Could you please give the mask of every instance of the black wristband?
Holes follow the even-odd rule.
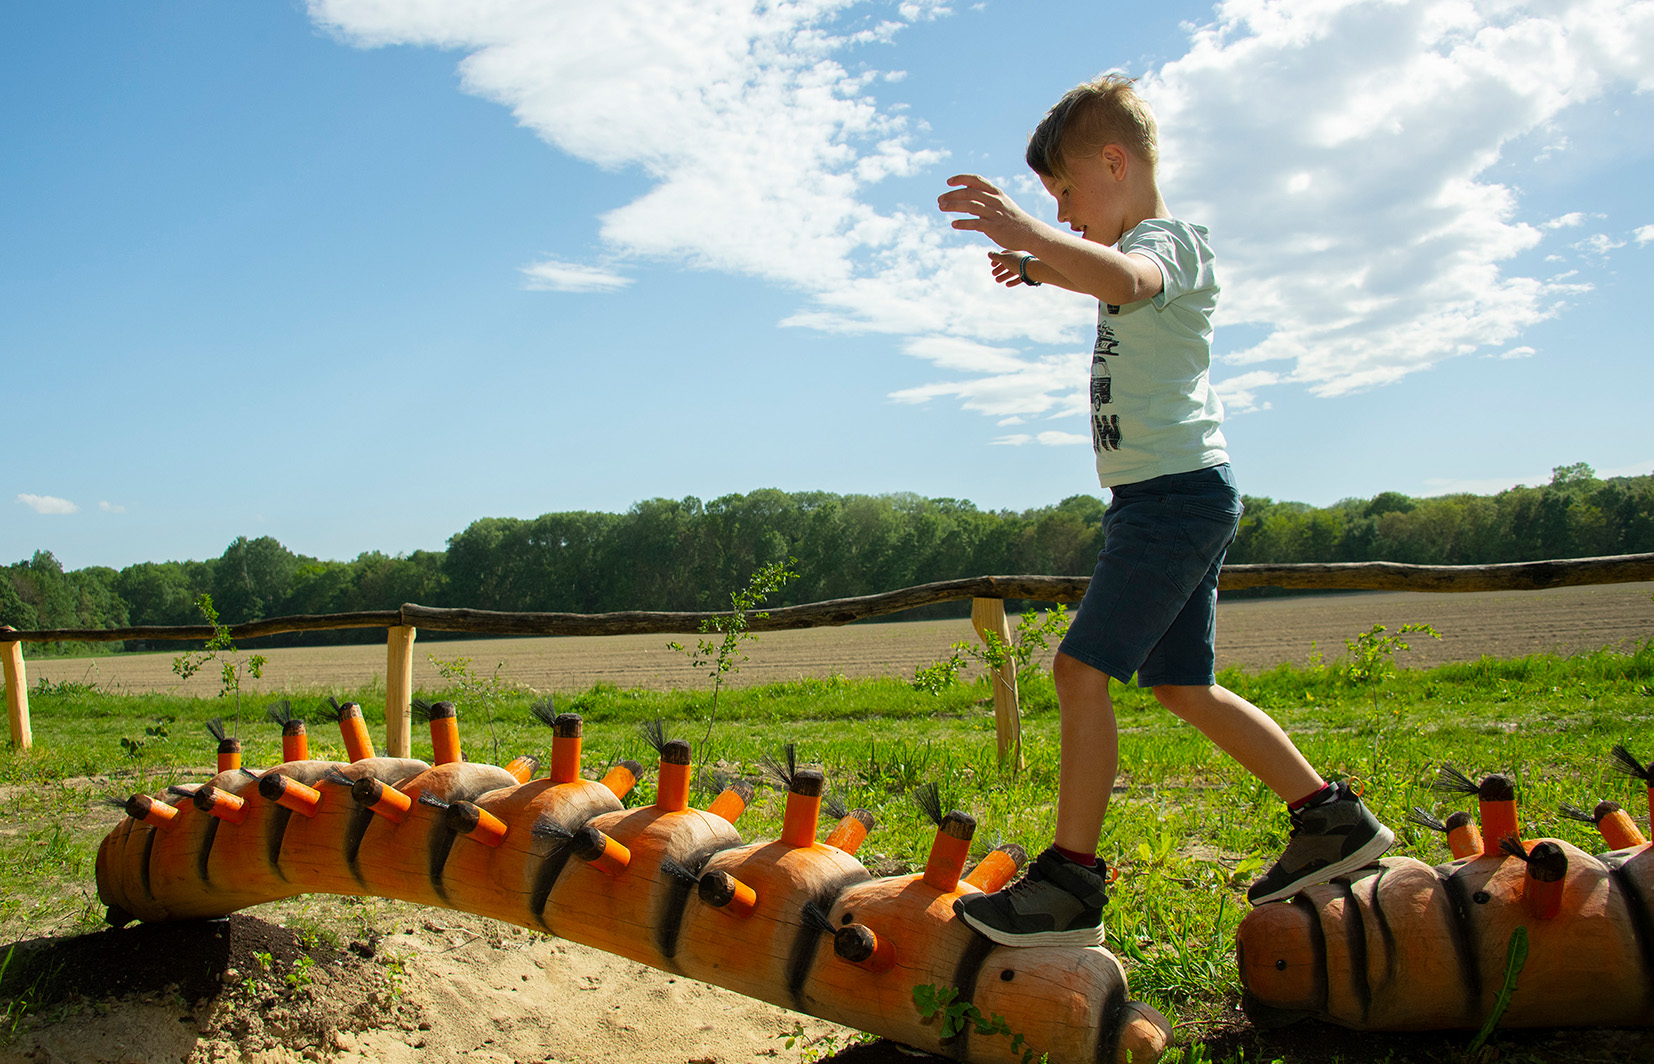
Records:
[[[1027,275],[1026,268],[1029,262],[1033,260],[1034,256],[1030,254],[1025,254],[1019,259],[1018,272],[1019,279],[1025,284],[1031,286],[1038,286],[1043,283],[1033,279]]]

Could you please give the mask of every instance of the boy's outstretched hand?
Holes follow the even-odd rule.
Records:
[[[942,212],[967,214],[975,217],[955,219],[951,224],[953,229],[979,231],[1006,250],[1027,251],[1040,223],[1024,211],[1006,194],[980,175],[964,174],[949,178],[947,184],[957,187],[939,196],[938,205]],[[995,274],[999,280],[999,263],[996,259]]]

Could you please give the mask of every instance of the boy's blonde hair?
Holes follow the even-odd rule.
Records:
[[[1109,143],[1119,143],[1155,169],[1158,162],[1157,126],[1151,109],[1134,88],[1135,79],[1115,74],[1106,74],[1071,89],[1044,117],[1030,138],[1025,161],[1036,174],[1064,181],[1071,179],[1064,156],[1083,157],[1097,154]]]

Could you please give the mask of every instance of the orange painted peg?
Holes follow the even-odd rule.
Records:
[[[407,817],[412,805],[412,799],[406,794],[371,777],[362,777],[353,784],[351,790],[352,798],[358,803],[368,807],[371,811],[395,824],[400,824]]]
[[[699,880],[698,893],[703,902],[731,916],[744,919],[751,916],[756,908],[757,896],[753,888],[726,872],[719,870],[713,870],[704,874]]]
[[[440,765],[459,762],[463,759],[458,729],[456,708],[452,702],[442,701],[430,705],[428,711],[429,726],[433,747],[433,764]]]
[[[571,783],[579,779],[582,750],[582,717],[576,713],[558,714],[553,724],[553,744],[551,762],[551,778],[554,783],[561,784]]]
[[[470,802],[461,800],[451,803],[444,812],[445,821],[452,830],[492,847],[500,846],[508,831],[507,825],[489,812]]]
[[[257,789],[263,798],[307,817],[314,817],[322,798],[320,791],[273,771],[261,776]]]
[[[228,823],[240,825],[247,816],[246,802],[241,797],[208,784],[202,786],[193,793],[192,801],[197,809]]]
[[[959,811],[952,811],[942,818],[935,834],[922,879],[926,884],[943,893],[949,893],[956,889],[966,861],[976,826],[975,819]]]
[[[347,756],[352,763],[376,756],[360,705],[354,702],[346,702],[337,707],[337,717],[342,739],[346,748]]]
[[[817,823],[825,785],[825,777],[819,770],[802,769],[792,775],[785,807],[780,841],[793,848],[807,848],[815,844]]]
[[[642,772],[642,765],[637,761],[628,759],[615,764],[605,775],[600,782],[618,798],[624,798],[634,787]]]
[[[125,803],[124,808],[128,816],[154,827],[163,828],[172,826],[178,811],[174,806],[156,801],[148,795],[134,793]]]
[[[505,771],[511,775],[520,783],[525,783],[532,779],[539,768],[540,763],[538,758],[530,755],[520,755],[504,766]]]
[[[843,816],[823,841],[827,845],[834,846],[851,855],[855,854],[874,826],[874,819],[871,813],[863,809],[856,809],[850,811]]]
[[[619,876],[627,870],[631,857],[629,849],[593,826],[589,825],[574,833],[570,844],[572,853],[608,876]]]
[[[1013,879],[1027,862],[1027,853],[1021,846],[1014,844],[1005,844],[998,847],[983,858],[965,878],[965,882],[985,893],[993,893],[1001,889]]]
[[[743,780],[735,780],[727,785],[708,807],[708,812],[734,824],[744,812],[754,793],[754,788],[751,783]]]
[[[692,771],[690,744],[683,740],[671,740],[663,743],[660,749],[660,756],[655,807],[667,812],[680,812],[687,809]]]

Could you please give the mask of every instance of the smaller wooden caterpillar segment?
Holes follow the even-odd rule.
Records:
[[[1557,839],[1522,840],[1516,830],[1515,797],[1506,777],[1469,785],[1482,801],[1482,839],[1497,838],[1492,847],[1448,835],[1456,859],[1434,868],[1408,857],[1384,858],[1369,868],[1253,910],[1238,930],[1237,954],[1248,1009],[1259,1022],[1285,1022],[1308,1016],[1363,1030],[1477,1029],[1485,1023],[1503,986],[1508,946],[1515,928],[1526,928],[1530,948],[1503,1026],[1646,1026],[1654,1023],[1654,849],[1644,840],[1594,856]],[[1621,827],[1604,804],[1595,819],[1612,845]],[[1445,832],[1448,825],[1417,809],[1412,821]],[[1463,776],[1444,771],[1445,790],[1465,792]]]
[[[821,772],[787,764],[782,838],[745,844],[733,826],[754,794],[749,783],[730,783],[704,811],[689,805],[689,744],[662,741],[655,803],[626,809],[622,802],[643,771],[635,761],[614,765],[600,782],[579,776],[580,718],[557,718],[548,776],[524,780],[500,767],[457,760],[441,764],[372,756],[346,762],[290,761],[256,773],[238,768],[159,796],[134,796],[98,852],[96,880],[112,924],[211,917],[302,893],[382,896],[466,911],[551,933],[660,968],[959,1059],[994,1064],[1021,1062],[1009,1039],[964,1031],[943,1041],[937,1020],[920,1017],[911,994],[918,985],[954,986],[986,1016],[998,1015],[1055,1064],[1156,1061],[1169,1043],[1170,1026],[1152,1007],[1130,1000],[1120,961],[1103,948],[1005,948],[988,941],[955,918],[951,903],[962,893],[999,889],[1027,858],[1019,847],[999,847],[965,873],[974,820],[957,811],[942,816],[923,873],[874,879],[853,855],[873,824],[865,810],[842,812],[825,843],[816,837],[826,784]],[[458,734],[441,725],[457,756]]]

